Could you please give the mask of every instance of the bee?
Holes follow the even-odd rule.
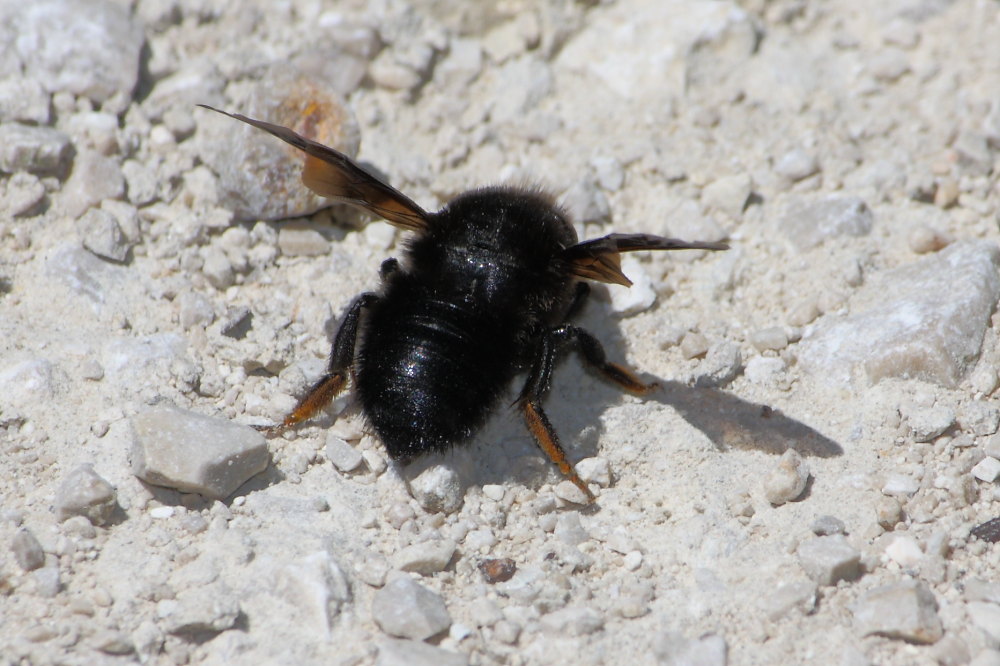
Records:
[[[420,455],[468,442],[495,410],[517,375],[527,373],[515,403],[533,439],[560,471],[592,501],[595,497],[573,468],[542,406],[559,355],[574,348],[587,367],[627,392],[645,396],[658,385],[642,382],[634,372],[607,359],[602,345],[592,334],[571,322],[589,296],[588,280],[631,286],[620,268],[621,252],[685,249],[724,250],[724,242],[692,242],[644,234],[613,234],[580,242],[567,214],[543,190],[503,185],[478,188],[459,194],[437,212],[427,212],[401,192],[359,166],[347,156],[279,125],[206,107],[270,133],[305,153],[302,182],[316,194],[360,208],[410,233],[401,261],[390,257],[381,264],[381,289],[359,295],[348,309],[333,340],[327,371],[274,429],[286,428],[307,420],[330,403],[351,379],[363,414],[393,459],[403,464]]]

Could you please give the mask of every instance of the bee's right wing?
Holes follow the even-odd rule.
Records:
[[[420,232],[427,228],[430,216],[413,201],[391,186],[366,171],[344,154],[305,137],[288,128],[237,114],[233,114],[202,104],[198,105],[204,108],[209,109],[264,130],[307,154],[302,177],[303,183],[316,194],[364,209],[403,229]]]
[[[621,252],[648,250],[668,250],[687,249],[720,250],[728,249],[729,245],[724,242],[688,241],[645,234],[628,234],[614,233],[603,237],[582,242],[564,249],[560,258],[568,264],[570,273],[579,277],[630,287],[633,283],[621,271]]]

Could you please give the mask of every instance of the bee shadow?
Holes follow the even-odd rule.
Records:
[[[778,455],[792,448],[803,456],[825,458],[843,455],[843,447],[810,426],[768,406],[744,400],[718,388],[691,386],[683,382],[650,376],[637,369],[645,381],[657,381],[661,387],[642,399],[671,407],[682,418],[705,435],[720,452],[732,449],[755,450]],[[598,454],[604,430],[599,415],[620,401],[621,391],[597,374],[584,368],[577,353],[567,353],[561,359],[554,373],[552,389],[543,404],[570,460],[575,461]],[[474,440],[470,452],[475,461],[472,472],[474,483],[500,483],[509,478],[530,487],[561,481],[561,477],[529,435],[517,409],[499,409]],[[625,343],[618,324],[593,304],[590,309],[594,314],[582,318],[581,325],[601,340],[609,360],[618,361],[625,358]],[[522,374],[515,381],[508,403],[513,401],[525,378]]]

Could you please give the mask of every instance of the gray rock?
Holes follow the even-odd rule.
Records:
[[[943,634],[943,628],[937,612],[938,608],[934,595],[922,581],[907,580],[902,582],[879,587],[865,593],[854,606],[854,619],[858,632],[863,636],[874,634],[921,644],[935,643]]]
[[[728,662],[728,646],[724,638],[715,634],[707,634],[695,639],[687,639],[680,635],[668,632],[654,639],[653,650],[662,666],[725,666]]]
[[[350,586],[344,573],[327,551],[320,551],[299,558],[282,567],[275,578],[275,592],[302,611],[301,617],[310,619],[315,629],[322,634],[329,632],[333,622],[351,598]]]
[[[814,581],[801,580],[780,583],[760,601],[761,608],[772,622],[776,622],[796,611],[804,615],[812,613],[815,608],[817,600],[817,585]]]
[[[958,413],[958,422],[962,430],[976,436],[988,436],[996,433],[1000,424],[1000,410],[995,405],[979,400],[974,400],[962,405]]]
[[[544,631],[571,636],[582,636],[594,633],[604,627],[604,619],[599,612],[589,607],[570,606],[549,613],[542,617],[540,623]]]
[[[278,246],[283,256],[319,256],[329,253],[331,244],[318,230],[314,225],[302,222],[292,222],[281,226],[278,232]]]
[[[455,512],[461,507],[464,500],[465,488],[458,473],[452,467],[441,464],[430,464],[420,471],[409,483],[409,488],[413,496],[424,510],[432,513],[441,512],[449,514]]]
[[[40,82],[31,78],[15,76],[0,80],[0,123],[11,121],[19,121],[42,125],[48,125],[51,116],[50,105],[50,97]]]
[[[776,466],[764,481],[764,488],[765,496],[772,505],[778,506],[797,499],[801,496],[805,489],[810,474],[808,466],[802,457],[796,450],[789,448],[783,453]]]
[[[833,516],[828,515],[824,515],[817,518],[810,527],[811,531],[818,536],[827,536],[837,534],[846,534],[846,527],[843,521]]]
[[[303,153],[253,127],[209,111],[199,111],[196,115],[198,130],[195,137],[201,158],[218,176],[219,205],[233,211],[235,221],[283,219],[308,215],[331,204],[331,200],[316,195],[302,184]],[[352,157],[356,154],[360,139],[358,126],[350,108],[323,80],[308,73],[283,64],[269,70],[247,98],[236,100],[233,106],[246,115],[288,127],[318,142],[332,147]]]
[[[572,546],[578,546],[583,543],[590,540],[590,535],[582,526],[579,513],[575,512],[566,512],[559,514],[556,520],[554,535],[562,542]]]
[[[12,217],[29,216],[39,212],[46,197],[46,191],[44,185],[38,177],[26,172],[16,172],[7,181],[6,191],[0,204],[8,211]]]
[[[915,442],[930,442],[949,429],[954,425],[956,418],[955,411],[945,406],[937,405],[930,406],[912,402],[905,402],[900,407],[901,416],[905,419]]]
[[[826,319],[800,343],[799,365],[814,375],[842,385],[849,383],[853,367],[860,366],[872,383],[886,377],[917,378],[954,387],[975,363],[990,316],[1000,296],[1000,278],[997,274],[1000,252],[993,242],[969,240],[957,242],[940,252],[875,277],[852,299],[850,316]]]
[[[95,472],[91,464],[83,464],[72,471],[60,485],[55,498],[55,512],[58,520],[64,521],[74,516],[85,516],[93,525],[105,525],[110,519],[117,505],[115,488]]]
[[[817,173],[820,169],[818,161],[815,155],[802,149],[793,149],[782,156],[775,164],[775,171],[780,175],[790,181],[795,182],[804,179]]]
[[[47,566],[34,570],[31,574],[35,589],[38,595],[45,598],[53,598],[62,590],[61,574],[57,566]]]
[[[442,598],[437,594],[427,589],[407,576],[401,576],[388,583],[374,594],[372,606],[372,615],[374,620],[384,632],[393,636],[421,641],[441,633],[450,627],[452,620]]]
[[[45,554],[40,543],[31,531],[25,528],[18,530],[11,542],[11,549],[15,559],[20,567],[26,571],[32,571],[38,569],[44,565],[45,561]]]
[[[860,554],[847,541],[842,535],[816,537],[803,542],[799,547],[797,552],[800,565],[811,579],[824,586],[834,585],[841,580],[852,581],[860,576]]]
[[[117,262],[123,262],[127,259],[131,244],[123,233],[116,219],[111,213],[99,208],[91,208],[78,219],[76,223],[77,231],[81,238],[83,246],[97,256]]]
[[[722,212],[734,219],[740,219],[752,191],[752,180],[748,174],[743,173],[718,179],[705,186],[701,193],[702,200],[705,204]]]
[[[711,387],[716,388],[725,386],[738,376],[743,367],[742,362],[742,355],[738,344],[728,341],[724,341],[710,346],[704,359],[697,368],[697,374],[693,380],[696,387]]]
[[[250,478],[268,467],[269,455],[265,439],[260,433],[246,426],[171,407],[158,407],[138,414],[132,420],[133,438],[131,456],[133,473],[148,483],[199,494],[212,499],[225,499]]]
[[[341,472],[351,472],[357,470],[362,464],[364,460],[361,452],[356,449],[343,439],[332,434],[329,434],[326,441],[325,454],[328,460]]]
[[[376,666],[465,666],[469,663],[466,655],[442,649],[419,641],[392,639],[386,639],[378,642],[378,655],[375,661]]]
[[[106,0],[34,0],[30,3],[6,2],[0,5],[0,22],[11,26],[16,37],[12,44],[0,44],[1,50],[14,49],[18,55],[28,78],[41,82],[50,92],[67,91],[100,103],[120,92],[130,96],[138,80],[140,53],[145,40],[141,27],[131,19],[127,6]]]
[[[88,209],[106,199],[121,199],[125,192],[125,182],[120,166],[116,160],[91,150],[83,150],[75,158],[72,171],[60,195],[62,206],[68,216],[72,218],[78,217]]]
[[[17,123],[0,124],[0,171],[6,172],[27,171],[32,173],[61,175],[68,165],[72,152],[70,137],[61,131],[45,127],[30,126]]]
[[[868,234],[872,228],[873,218],[871,210],[863,200],[857,197],[835,196],[828,196],[817,200],[799,201],[791,205],[779,223],[779,230],[794,249],[804,251],[818,245],[827,239],[846,235],[853,236],[863,236]]]
[[[128,201],[137,206],[143,206],[158,200],[160,182],[154,169],[135,159],[129,159],[124,162],[121,169],[125,181]]]
[[[204,632],[222,632],[234,626],[241,611],[236,595],[220,582],[210,585],[193,587],[178,592],[175,599],[162,600],[158,605],[157,611],[163,621],[163,626],[169,634],[194,634]]]
[[[442,571],[447,567],[455,553],[457,543],[448,539],[426,541],[410,545],[397,552],[394,558],[394,563],[396,568],[403,571],[418,573],[422,575],[430,575]]]
[[[781,327],[771,327],[763,329],[759,329],[750,334],[750,343],[759,351],[779,351],[787,347],[789,342],[787,332]]]
[[[175,303],[179,310],[179,320],[182,327],[188,329],[197,326],[207,327],[215,320],[215,311],[210,301],[200,293],[185,291],[177,296]]]

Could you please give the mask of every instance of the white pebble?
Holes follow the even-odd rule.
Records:
[[[1000,460],[987,456],[974,466],[971,471],[972,475],[979,480],[989,483],[995,482],[1000,475]]]
[[[798,498],[804,492],[810,472],[807,465],[798,452],[793,449],[788,449],[781,457],[776,467],[767,478],[764,483],[765,496],[772,505],[778,506]]]

